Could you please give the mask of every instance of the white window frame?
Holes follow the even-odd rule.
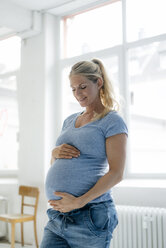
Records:
[[[128,66],[128,53],[129,49],[130,49],[150,44],[154,42],[160,42],[165,40],[166,42],[166,33],[164,34],[142,39],[137,41],[127,42],[127,38],[126,15],[126,0],[122,0],[122,36],[123,34],[122,40],[122,44],[120,45],[105,49],[85,54],[79,56],[62,59],[60,59],[60,72],[62,72],[65,67],[70,67],[79,60],[90,60],[91,58],[98,57],[111,57],[115,55],[118,56],[119,66],[119,87],[120,94],[124,97],[126,105],[124,110],[123,108],[123,111],[124,117],[130,131],[130,113],[129,104],[130,98],[129,93],[129,89]],[[158,174],[157,175],[149,173],[144,174],[138,173],[131,173],[129,170],[129,166],[127,166],[130,162],[130,153],[128,153],[126,164],[126,167],[124,175],[124,178],[129,179],[161,179],[166,178],[166,173]],[[129,135],[128,142],[128,151],[130,151],[130,137]],[[62,80],[62,76],[61,74],[61,78]]]

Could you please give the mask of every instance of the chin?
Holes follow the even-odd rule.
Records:
[[[88,105],[81,103],[83,104],[79,103],[81,107],[86,107]]]
[[[77,102],[79,103],[81,107],[87,107],[88,106],[87,103],[84,102],[80,103],[82,102]]]

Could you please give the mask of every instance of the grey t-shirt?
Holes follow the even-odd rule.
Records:
[[[77,117],[82,113],[77,113],[70,116],[64,121],[63,125],[62,130],[58,139],[57,138],[56,146],[63,144],[68,144],[74,146],[80,150],[80,155],[78,158],[66,159],[56,159],[53,164],[50,168],[47,175],[46,180],[45,186],[46,194],[48,199],[60,199],[59,197],[54,195],[54,191],[66,192],[71,194],[77,197],[82,195],[95,185],[99,178],[103,176],[108,170],[108,164],[106,154],[106,150],[105,143],[107,138],[114,135],[122,133],[128,134],[128,130],[124,121],[116,111],[111,111],[101,119],[87,124],[76,129],[75,124]],[[91,202],[97,202],[106,201],[111,199],[111,189],[105,193]]]

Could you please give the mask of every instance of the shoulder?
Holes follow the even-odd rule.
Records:
[[[124,120],[120,114],[118,112],[114,111],[110,111],[109,113],[102,118],[100,123],[101,128],[105,134],[105,137],[108,137],[116,134],[125,133],[128,135],[128,129],[126,124]]]
[[[68,121],[73,120],[76,116],[80,114],[80,112],[79,112],[72,114],[66,118],[65,119],[64,121]]]
[[[117,121],[121,121],[124,122],[124,120],[122,116],[116,111],[111,111],[105,116],[107,117],[106,120],[109,121],[115,121],[113,122]]]
[[[124,121],[121,115],[116,111],[111,111],[109,112],[101,119],[101,123],[103,124],[104,123],[108,124],[122,121],[123,123]]]
[[[63,123],[63,127],[61,128],[64,128],[72,123],[76,117],[81,113],[79,112],[77,113],[75,113],[69,116],[65,119]]]

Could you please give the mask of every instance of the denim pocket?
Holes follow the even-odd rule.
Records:
[[[91,205],[86,209],[84,219],[86,225],[91,232],[92,233],[96,236],[101,237],[110,236],[111,239],[113,231],[117,225],[118,223],[117,213],[115,207],[115,206],[111,199],[110,201],[103,202],[99,203],[95,203]]]
[[[93,206],[89,208],[89,219],[94,227],[98,230],[105,230],[106,226],[106,225],[108,222],[108,217],[107,210],[104,204],[101,205]]]
[[[109,219],[109,215],[107,206],[103,203],[99,203],[97,204],[93,204],[86,210],[85,217],[84,219],[86,224],[91,232],[92,233],[96,236],[101,237],[106,236],[108,228]]]
[[[118,224],[118,219],[117,212],[114,205],[112,205],[111,207],[110,205],[109,212],[109,228],[108,226],[109,231],[111,234],[111,236],[114,230]]]

